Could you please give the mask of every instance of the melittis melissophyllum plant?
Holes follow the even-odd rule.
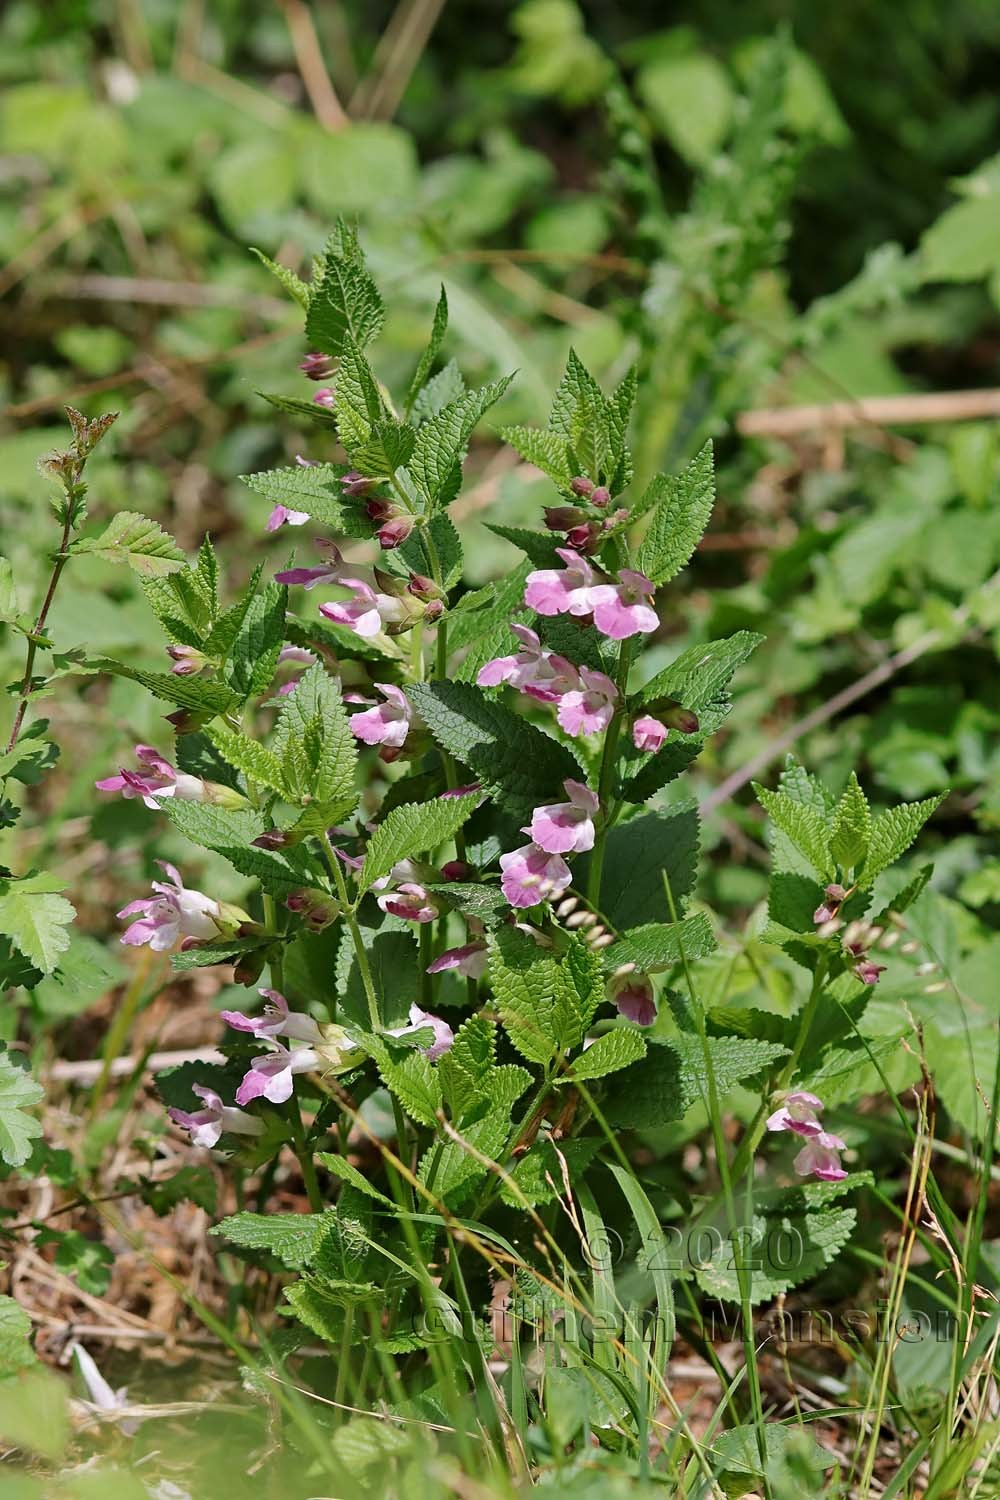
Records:
[[[462,543],[451,517],[471,432],[505,392],[510,376],[473,391],[441,354],[448,323],[444,292],[409,390],[395,403],[365,353],[382,328],[383,305],[352,230],[339,226],[308,282],[272,266],[306,313],[305,376],[321,382],[318,398],[268,396],[276,409],[315,419],[316,439],[293,466],[246,477],[268,531],[297,545],[224,607],[210,541],[193,564],[143,585],[167,637],[169,671],[104,661],[173,705],[174,749],[141,745],[102,790],[141,800],[194,844],[222,856],[257,889],[239,909],[194,886],[170,863],[152,889],[123,905],[124,943],[172,951],[177,970],[229,962],[253,999],[225,1013],[224,1065],[188,1064],[158,1080],[173,1121],[201,1147],[220,1146],[251,1171],[290,1147],[300,1162],[312,1215],[266,1215],[268,1171],[256,1206],[219,1226],[234,1245],[268,1249],[306,1275],[285,1293],[299,1319],[338,1346],[372,1332],[393,1349],[434,1265],[437,1305],[469,1310],[453,1216],[523,1215],[595,1175],[613,1191],[618,1132],[664,1125],[705,1099],[717,1124],[735,1083],[756,1086],[762,1107],[731,1163],[718,1135],[725,1186],[746,1173],[768,1127],[797,1137],[793,1183],[760,1209],[794,1225],[806,1250],[794,1267],[756,1260],[752,1296],[765,1297],[825,1265],[850,1231],[850,1212],[829,1202],[861,1179],[841,1166],[844,1141],[823,1123],[823,1082],[856,1065],[856,1025],[899,908],[867,921],[873,879],[909,843],[930,805],[872,819],[856,782],[838,803],[796,768],[764,799],[777,833],[770,936],[813,976],[801,1015],[705,1011],[688,979],[717,941],[707,913],[691,908],[699,831],[692,802],[655,800],[690,764],[728,712],[727,684],[759,639],[746,632],[691,647],[650,678],[642,653],[658,628],[658,593],[688,561],[708,521],[714,492],[711,450],[634,495],[626,436],[636,383],[631,375],[608,397],[572,354],[545,427],[505,429],[502,436],[552,480],[552,502],[537,529],[494,527],[526,555],[510,577],[473,591],[462,585]],[[741,1296],[723,1250],[696,1271],[707,1292]]]

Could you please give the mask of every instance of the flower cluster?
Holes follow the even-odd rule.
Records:
[[[884,928],[861,920],[850,921],[845,928],[840,916],[840,909],[853,893],[839,884],[830,884],[825,887],[823,900],[812,916],[820,936],[831,936],[842,930],[842,946],[844,955],[853,974],[864,984],[875,985],[887,967],[872,959],[868,953],[868,948],[879,942],[884,936]]]
[[[846,1143],[839,1137],[824,1130],[818,1114],[824,1109],[822,1101],[815,1095],[805,1091],[797,1091],[788,1094],[780,1108],[771,1114],[766,1121],[767,1129],[774,1132],[790,1131],[804,1138],[806,1143],[793,1160],[794,1170],[801,1175],[813,1175],[823,1181],[840,1181],[848,1175],[842,1166],[838,1153],[846,1148]]]
[[[166,882],[152,881],[153,897],[132,901],[118,912],[118,918],[136,917],[121,938],[122,943],[131,946],[148,945],[154,952],[169,952],[180,941],[183,947],[232,935],[251,920],[247,913],[228,903],[221,903],[199,891],[185,887],[176,866],[163,861],[156,862],[168,877]]]
[[[179,800],[210,803],[232,809],[246,806],[246,798],[234,789],[178,770],[152,746],[140,744],[133,747],[138,769],[120,768],[117,774],[99,780],[94,784],[99,791],[120,793],[125,800],[140,798],[148,808],[158,809],[163,799],[172,798]]]

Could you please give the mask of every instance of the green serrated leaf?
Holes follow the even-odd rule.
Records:
[[[868,851],[859,885],[862,890],[870,889],[879,874],[896,861],[910,846],[925,823],[944,799],[945,793],[937,796],[890,809],[873,820],[869,837]]]
[[[18,950],[42,973],[50,973],[56,968],[60,954],[70,946],[70,935],[67,929],[76,916],[75,907],[59,893],[64,884],[47,875],[33,875],[22,879],[0,880],[0,933],[6,935]]]
[[[31,1367],[38,1362],[30,1341],[32,1323],[26,1311],[12,1297],[0,1296],[0,1380],[5,1379],[20,1369]]]
[[[199,845],[223,855],[241,873],[259,879],[268,891],[283,895],[293,888],[314,886],[322,881],[322,869],[303,844],[274,851],[253,847],[253,840],[266,830],[267,825],[261,814],[250,810],[226,810],[212,804],[167,799],[163,805],[164,815],[187,837]]]
[[[31,1142],[42,1135],[42,1124],[26,1111],[40,1102],[44,1096],[44,1090],[25,1070],[14,1065],[6,1052],[0,1052],[0,1158],[11,1167],[20,1167],[28,1158],[31,1151]]]
[[[653,923],[626,931],[618,941],[605,951],[605,964],[612,972],[627,963],[632,963],[644,973],[655,973],[674,967],[684,958],[691,962],[714,951],[717,945],[707,913],[700,912],[676,923]]]
[[[498,401],[507,389],[513,376],[506,376],[477,390],[468,392],[423,423],[418,432],[412,457],[408,466],[409,474],[424,497],[428,509],[448,505],[457,495],[461,481],[461,469],[471,433],[486,411]]]
[[[427,381],[434,363],[442,347],[448,324],[448,304],[445,288],[442,284],[434,315],[431,334],[428,344],[418,362],[404,405],[404,412],[408,417]]]
[[[480,800],[480,794],[475,792],[459,796],[446,796],[421,804],[406,804],[393,808],[377,828],[369,841],[360,878],[360,888],[365,891],[385,875],[400,861],[434,849],[451,838],[476,808]]]
[[[486,697],[481,689],[465,682],[436,682],[411,685],[407,694],[436,741],[466,767],[489,790],[501,793],[514,813],[548,802],[553,787],[557,787],[567,778],[580,778],[580,767],[571,752],[523,718]]]
[[[228,681],[240,703],[263,693],[273,680],[284,635],[287,590],[282,584],[270,583],[263,591],[252,598],[231,648]]]
[[[304,309],[308,308],[313,288],[290,269],[274,261],[258,248],[250,246],[250,253],[269,269],[283,287],[299,304]]]
[[[854,772],[852,772],[846,789],[833,815],[831,828],[830,851],[835,862],[845,871],[861,865],[866,857],[871,831],[871,816],[867,800]]]
[[[659,586],[674,577],[688,562],[707,526],[714,502],[714,471],[712,445],[709,441],[679,476],[657,475],[649,488],[656,493],[650,500],[649,491],[639,506],[642,511],[652,510],[649,527],[638,554],[637,568]]]
[[[287,1269],[300,1270],[312,1261],[323,1239],[328,1222],[324,1214],[257,1213],[241,1212],[224,1219],[209,1232],[247,1249],[271,1252]]]
[[[222,720],[215,720],[204,728],[206,736],[229,764],[241,772],[250,780],[286,796],[286,781],[283,763],[263,744],[232,728]]]
[[[815,1276],[829,1264],[847,1241],[856,1222],[856,1212],[849,1208],[828,1208],[800,1214],[755,1215],[751,1233],[742,1246],[743,1263],[749,1274],[749,1294],[752,1305],[767,1301]],[[727,1301],[740,1302],[741,1296],[735,1249],[729,1239],[723,1239],[715,1248],[711,1258],[695,1270],[696,1278],[704,1293]]]
[[[212,716],[225,712],[234,705],[235,699],[232,689],[219,681],[193,676],[184,676],[146,671],[106,658],[98,658],[87,664],[95,671],[126,677],[139,683],[155,696],[175,705]]]
[[[632,1064],[644,1057],[646,1053],[646,1043],[640,1032],[630,1027],[621,1026],[602,1035],[575,1060],[568,1071],[567,1077],[572,1080],[598,1079]]]
[[[599,909],[612,928],[617,930],[670,917],[664,881],[667,877],[678,911],[694,885],[699,845],[699,825],[697,809],[690,805],[678,804],[667,809],[643,814],[613,827],[607,837]],[[575,880],[578,887],[585,890],[590,856],[577,859]]]
[[[300,676],[294,692],[287,696],[276,724],[271,749],[283,767],[289,800],[298,802],[305,807],[299,826],[321,830],[352,812],[357,802],[356,774],[357,752],[338,683],[331,677],[322,663],[317,662]]]
[[[830,850],[830,835],[825,819],[811,807],[796,801],[783,791],[771,791],[753,782],[754,792],[775,826],[807,860],[823,881],[833,880],[834,872]]]
[[[165,577],[186,567],[185,556],[172,537],[156,522],[140,513],[120,512],[111,520],[100,537],[80,539],[73,544],[72,552],[94,554],[109,562],[124,562],[143,578]]]
[[[327,463],[308,467],[299,466],[258,472],[241,476],[243,483],[270,503],[306,513],[315,520],[346,535],[363,539],[374,535],[374,525],[367,516],[362,505],[344,500],[341,480],[343,471],[341,467]]]
[[[569,465],[566,439],[557,433],[541,429],[523,426],[508,426],[499,429],[499,436],[525,460],[545,474],[561,489],[568,489],[570,480],[573,476]]]
[[[362,349],[379,334],[384,320],[384,305],[375,282],[361,258],[345,258],[331,238],[325,249],[321,272],[312,287],[307,308],[306,335],[313,348],[334,357],[342,355],[349,340]]]

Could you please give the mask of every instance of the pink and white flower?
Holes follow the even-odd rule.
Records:
[[[410,1006],[408,1024],[402,1027],[389,1029],[387,1034],[394,1037],[403,1037],[424,1029],[432,1029],[433,1039],[429,1046],[418,1049],[433,1063],[453,1046],[454,1038],[453,1030],[445,1020],[423,1010],[415,1003]]]
[[[322,1044],[323,1036],[318,1023],[307,1012],[291,1011],[284,996],[276,990],[262,988],[257,992],[268,1001],[260,1016],[252,1017],[236,1011],[221,1011],[221,1017],[228,1025],[237,1030],[250,1033],[257,1039],[272,1041],[282,1036],[314,1045]]]
[[[477,685],[484,687],[494,687],[506,682],[520,691],[529,693],[541,701],[553,701],[571,688],[579,685],[579,678],[576,668],[565,658],[543,649],[536,632],[524,625],[511,624],[510,629],[521,644],[518,653],[490,660],[477,673]]]
[[[330,582],[340,582],[343,570],[346,565],[338,547],[334,543],[321,539],[317,539],[317,549],[325,560],[322,564],[311,567],[301,567],[284,570],[275,575],[276,581],[287,585],[302,585],[307,591],[321,583]]]
[[[573,737],[596,733],[604,730],[610,722],[619,698],[618,689],[612,679],[602,672],[581,666],[579,673],[581,687],[562,694],[557,711],[557,719],[562,728]]]
[[[549,616],[567,613],[577,616],[590,615],[592,607],[591,597],[596,581],[594,572],[589,562],[571,548],[557,548],[556,552],[566,565],[563,569],[544,569],[534,571],[527,576],[524,599],[525,605],[542,615]]]
[[[293,645],[285,645],[280,650],[277,662],[278,666],[290,663],[302,664],[306,666],[314,664],[318,659],[314,653],[306,648]],[[297,674],[277,688],[277,696],[286,696],[295,690],[301,674]]]
[[[822,1181],[841,1181],[848,1175],[840,1160],[838,1153],[846,1148],[846,1143],[834,1134],[823,1132],[811,1137],[796,1156],[793,1163],[795,1171],[800,1175],[813,1175]]]
[[[424,885],[413,881],[407,881],[377,896],[377,903],[384,912],[420,924],[433,921],[440,915],[440,906]]]
[[[277,503],[271,510],[266,525],[266,531],[270,533],[279,530],[283,525],[298,526],[306,524],[310,519],[309,513],[292,509]]]
[[[632,966],[627,966],[609,979],[606,997],[616,1005],[620,1014],[635,1025],[647,1027],[653,1024],[657,1016],[653,985],[649,977]]]
[[[646,601],[655,594],[655,587],[645,575],[629,569],[621,569],[618,584],[601,584],[589,589],[588,597],[593,611],[594,625],[603,634],[614,640],[622,640],[640,633],[650,633],[658,628],[659,620],[655,610]]]
[[[632,727],[633,744],[638,751],[646,753],[656,753],[662,748],[667,736],[667,727],[657,719],[649,715],[643,715],[634,721]]]
[[[351,591],[354,597],[346,602],[327,602],[319,606],[319,613],[334,622],[352,630],[362,638],[372,638],[390,626],[403,623],[409,614],[401,599],[375,590],[369,583],[359,578],[340,577],[337,581],[345,588]]]
[[[141,744],[135,746],[134,753],[140,768],[136,771],[129,771],[122,767],[118,774],[96,781],[96,789],[109,792],[119,792],[127,801],[140,796],[146,806],[155,810],[160,806],[156,796],[178,796],[178,774],[173,767],[154,747]],[[198,778],[183,776],[183,784],[191,800],[204,800],[202,793],[205,784]]]
[[[472,979],[479,979],[485,972],[487,964],[487,947],[484,941],[473,941],[468,944],[443,952],[426,968],[429,974],[453,971]]]
[[[123,944],[134,946],[148,944],[154,952],[169,952],[182,937],[200,940],[214,939],[237,924],[226,920],[220,903],[199,891],[186,888],[177,869],[165,861],[156,861],[168,876],[168,882],[152,882],[154,897],[129,903],[117,914],[119,918],[138,916],[120,939]]]
[[[559,895],[572,882],[570,869],[560,854],[548,852],[533,841],[501,856],[501,888],[505,897],[513,908],[527,908]]]
[[[866,985],[875,985],[878,981],[881,974],[887,967],[866,957],[861,959],[853,968],[853,974]]]
[[[815,1095],[805,1091],[796,1091],[789,1094],[780,1108],[769,1116],[766,1122],[766,1129],[777,1132],[789,1130],[806,1137],[816,1137],[823,1133],[823,1128],[817,1114],[824,1108],[822,1101]]]
[[[364,711],[353,714],[349,719],[349,725],[354,735],[369,745],[381,744],[396,748],[402,748],[411,726],[413,711],[403,691],[393,684],[374,683],[375,687],[385,701]]]
[[[175,1107],[168,1108],[167,1113],[176,1124],[189,1132],[194,1145],[206,1148],[214,1147],[224,1132],[258,1137],[265,1129],[262,1121],[233,1106],[226,1106],[216,1092],[206,1086],[194,1084],[191,1091],[203,1101],[203,1109],[191,1112]]]
[[[321,387],[314,395],[312,399],[314,404],[327,409],[334,410],[336,405],[335,390],[331,387]]]
[[[244,1105],[256,1098],[262,1097],[273,1103],[283,1103],[292,1096],[295,1075],[316,1070],[322,1067],[322,1057],[314,1047],[306,1045],[290,1049],[272,1038],[269,1043],[273,1050],[254,1058],[236,1093],[237,1104]]]
[[[572,779],[566,779],[563,784],[570,801],[562,803],[541,806],[534,809],[530,829],[531,838],[541,849],[551,854],[582,853],[593,848],[595,835],[594,816],[600,808],[599,798],[590,788]]]

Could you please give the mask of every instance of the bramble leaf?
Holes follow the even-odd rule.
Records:
[[[65,885],[45,874],[36,874],[20,879],[0,879],[0,933],[5,934],[19,951],[42,973],[51,973],[57,966],[59,955],[69,947],[70,935],[67,928],[77,913],[70,902],[58,893]]]
[[[17,1167],[24,1164],[31,1152],[31,1142],[42,1135],[42,1124],[26,1111],[41,1101],[45,1090],[23,1069],[13,1064],[8,1053],[3,1050],[0,1054],[0,1158],[10,1166]]]

